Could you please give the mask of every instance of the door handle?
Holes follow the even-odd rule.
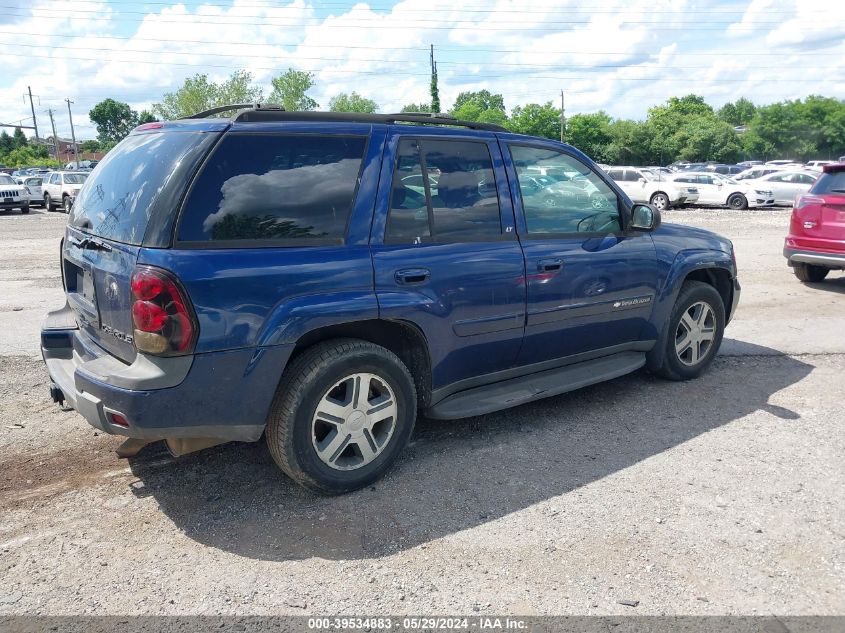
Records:
[[[429,280],[430,276],[430,271],[427,269],[403,269],[395,272],[395,280],[397,284],[408,285],[420,284]]]
[[[540,259],[537,264],[537,268],[539,272],[547,272],[560,271],[563,267],[563,262],[559,259]]]

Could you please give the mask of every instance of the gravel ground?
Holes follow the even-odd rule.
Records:
[[[40,213],[0,216],[0,553],[0,614],[446,614],[450,613],[571,614],[845,615],[845,470],[841,378],[845,369],[845,277],[836,274],[824,284],[802,285],[791,274],[780,253],[789,209],[740,212],[692,209],[668,212],[663,219],[712,229],[731,238],[736,245],[743,286],[742,303],[712,370],[696,382],[668,383],[642,373],[500,413],[456,422],[420,420],[412,444],[391,473],[374,487],[338,498],[318,498],[295,487],[275,468],[263,444],[230,444],[174,460],[155,445],[128,461],[113,456],[119,440],[95,432],[78,415],[49,403],[46,375],[37,353],[39,323],[46,311],[62,304],[57,251],[65,215]]]

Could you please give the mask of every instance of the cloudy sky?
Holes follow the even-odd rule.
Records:
[[[291,67],[316,72],[317,86],[309,93],[324,107],[333,94],[354,90],[376,101],[382,111],[395,111],[408,102],[428,101],[429,43],[436,46],[442,104],[447,108],[460,91],[486,89],[503,94],[508,108],[528,102],[559,101],[560,89],[565,90],[567,114],[603,109],[617,117],[643,118],[649,107],[671,96],[696,92],[716,106],[744,95],[760,104],[816,94],[845,98],[845,3],[841,0],[423,0],[353,2],[349,0],[219,0],[176,2],[165,0],[0,0],[0,123],[29,123],[32,114],[22,96],[31,85],[41,132],[49,129],[48,107],[53,109],[59,136],[70,136],[66,99],[71,98],[78,138],[96,136],[86,113],[100,100],[111,96],[142,110],[181,85],[185,78],[201,72],[219,80],[244,67],[269,94],[270,78]]]

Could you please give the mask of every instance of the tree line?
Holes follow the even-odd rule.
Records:
[[[649,109],[645,120],[613,118],[604,111],[574,115],[566,119],[563,137],[596,161],[613,164],[664,165],[678,160],[733,162],[740,160],[783,158],[801,160],[837,158],[845,153],[845,101],[819,95],[766,105],[756,105],[744,97],[715,109],[700,96],[692,94],[673,98]],[[125,136],[138,124],[159,119],[171,120],[223,105],[264,102],[278,104],[291,111],[327,110],[337,112],[375,113],[380,109],[376,102],[354,91],[335,95],[325,104],[320,104],[308,94],[317,84],[314,73],[290,69],[271,79],[269,94],[253,81],[251,73],[240,69],[221,82],[213,81],[204,73],[186,79],[179,89],[165,95],[149,111],[135,112],[128,104],[106,98],[88,113],[98,132],[97,140],[83,143],[83,151],[106,151]],[[502,95],[482,90],[461,92],[447,113],[459,119],[497,124],[515,132],[553,139],[561,138],[561,113],[551,102],[517,105],[508,111]],[[441,110],[436,78],[432,75],[431,103],[407,103],[401,112],[435,112]]]

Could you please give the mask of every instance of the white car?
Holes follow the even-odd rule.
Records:
[[[831,160],[814,160],[806,163],[806,168],[813,171],[817,171],[821,172],[823,167],[826,165],[835,164],[837,163],[837,161]]]
[[[29,213],[30,209],[29,195],[25,185],[18,184],[12,177],[4,173],[0,173],[0,210],[9,210],[17,208],[24,214]]]
[[[43,180],[41,176],[22,176],[15,179],[17,183],[25,186],[28,192],[30,204],[33,205],[43,205],[43,195],[42,184]]]
[[[737,181],[752,180],[760,178],[769,174],[787,170],[788,168],[776,165],[759,165],[745,170],[733,176],[733,179]]]
[[[695,203],[698,199],[698,191],[696,187],[684,184],[677,184],[664,177],[658,176],[646,169],[631,167],[615,167],[608,168],[607,173],[634,202],[651,204],[661,212],[671,207]]]
[[[782,170],[748,182],[756,189],[772,190],[776,205],[792,205],[798,195],[806,193],[815,182],[819,174],[807,171]]]
[[[754,207],[764,207],[774,205],[775,199],[772,191],[761,187],[755,186],[752,181],[737,181],[731,178],[710,172],[683,172],[673,176],[674,182],[693,185],[697,188],[699,193],[698,204],[703,205],[725,206],[738,210]]]
[[[76,196],[87,178],[89,174],[81,172],[62,172],[56,171],[50,173],[44,178],[43,185],[43,198],[45,208],[49,211],[55,210],[58,201],[61,201],[62,209],[69,214]]]

